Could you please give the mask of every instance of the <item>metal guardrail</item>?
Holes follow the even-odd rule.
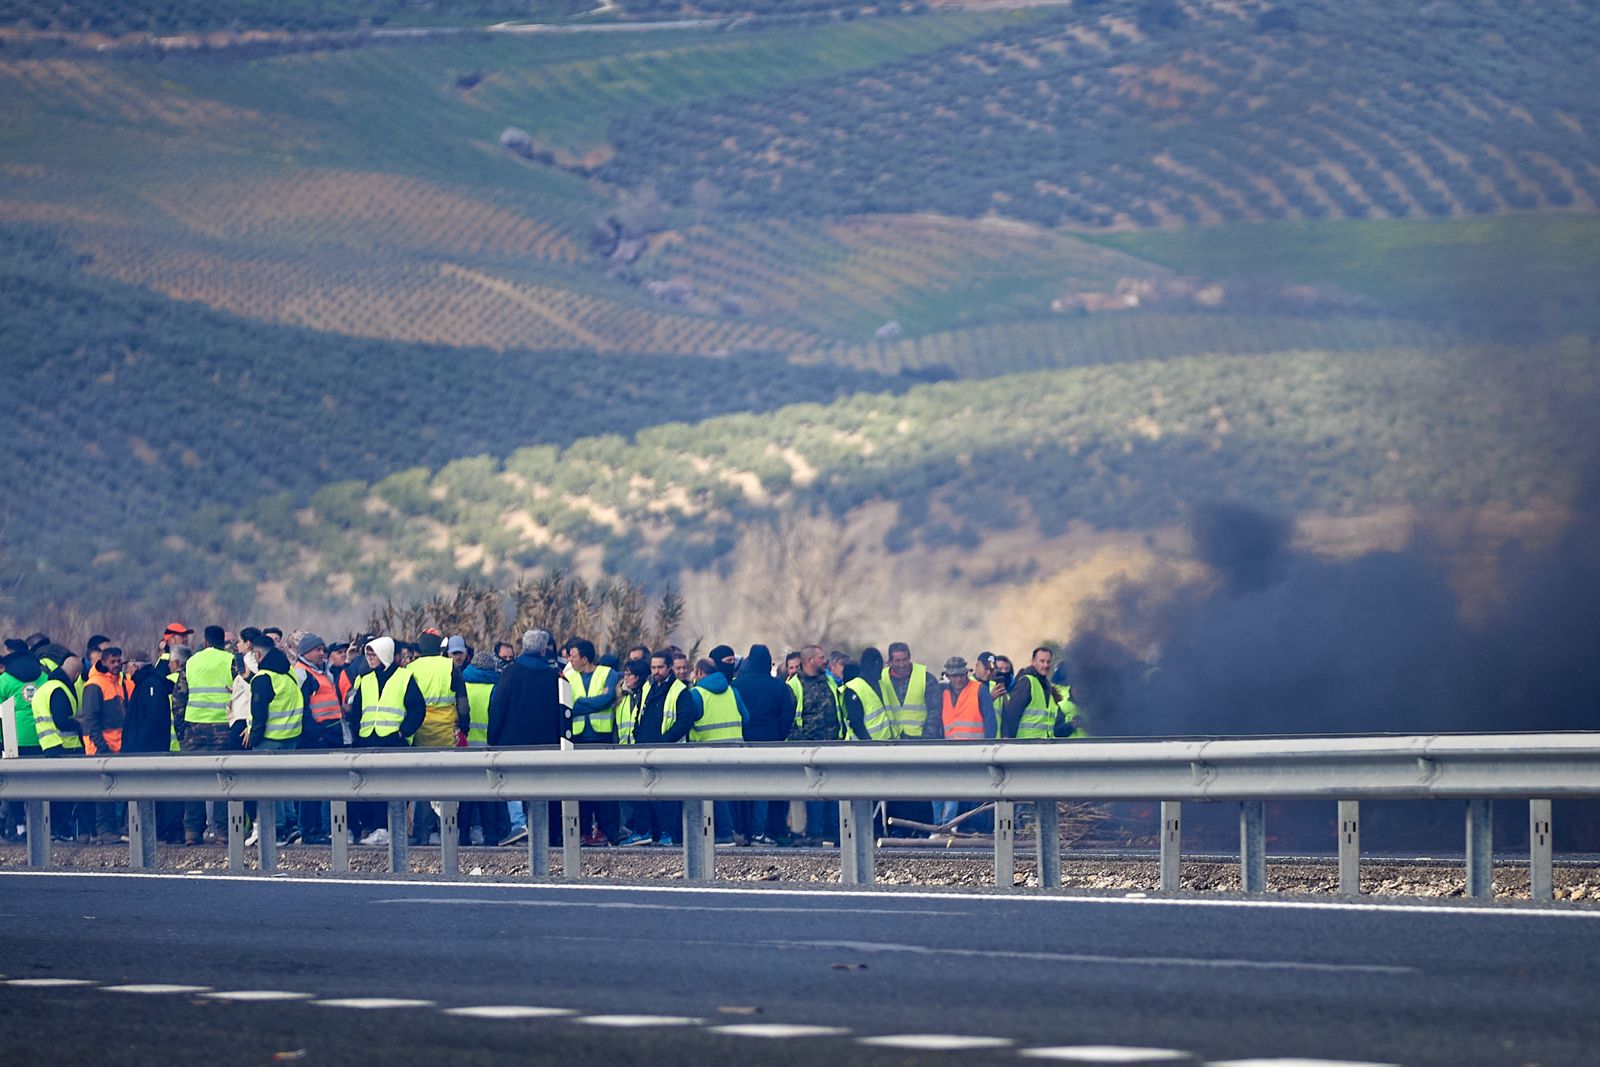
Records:
[[[1039,843],[1057,840],[1056,799],[1149,800],[1161,802],[1160,889],[1178,890],[1182,802],[1239,801],[1241,882],[1247,892],[1265,891],[1265,800],[1324,799],[1338,802],[1340,891],[1359,893],[1359,800],[1459,798],[1466,801],[1467,884],[1470,896],[1492,897],[1490,818],[1493,799],[1529,799],[1533,898],[1551,899],[1550,800],[1600,796],[1600,733],[1564,733],[1135,741],[870,743],[588,747],[565,749],[348,750],[7,760],[0,767],[0,800],[28,801],[30,863],[49,865],[48,815],[44,800],[128,801],[133,865],[154,866],[153,802],[161,799],[230,801],[230,862],[243,870],[243,800],[329,799],[335,805],[334,870],[348,869],[342,817],[350,801],[389,801],[392,815],[410,799],[446,797],[440,847],[444,873],[457,874],[455,816],[459,801],[563,801],[566,873],[578,871],[576,802],[569,799],[685,801],[684,846],[687,877],[714,878],[715,847],[709,804],[717,800],[797,799],[840,803],[842,879],[848,885],[873,881],[872,804],[886,800],[980,800],[996,802],[996,884],[1011,885],[1014,866],[1014,804],[1036,803]],[[1061,886],[1060,848],[1038,848],[1040,885]],[[549,874],[549,841],[530,833],[530,872],[538,878]],[[405,834],[391,836],[391,869],[407,869]],[[261,867],[275,864],[272,834],[261,834]]]

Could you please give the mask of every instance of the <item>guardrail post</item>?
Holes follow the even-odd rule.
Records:
[[[874,859],[875,833],[873,818],[874,802],[865,800],[839,801],[840,825],[841,885],[871,885],[875,879],[875,863]]]
[[[152,800],[128,801],[128,831],[130,855],[130,869],[149,870],[157,867],[155,805]]]
[[[1162,801],[1160,807],[1161,827],[1159,861],[1160,892],[1165,893],[1177,893],[1181,884],[1181,801]]]
[[[715,848],[714,803],[709,801],[684,801],[683,806],[682,825],[685,880],[715,880]]]
[[[275,801],[257,801],[256,829],[257,833],[259,868],[262,872],[271,872],[277,868],[277,833]]]
[[[31,868],[48,868],[51,863],[51,827],[49,803],[37,800],[25,801],[28,863]]]
[[[1244,892],[1253,894],[1266,892],[1265,805],[1263,801],[1243,801],[1240,806],[1240,842],[1241,886]]]
[[[407,818],[408,802],[400,800],[390,800],[387,804],[389,867],[391,873],[407,873],[409,869],[409,831]]]
[[[1530,815],[1530,898],[1536,901],[1553,899],[1553,850],[1551,834],[1552,801],[1548,799],[1530,799],[1529,803]]]
[[[563,847],[563,879],[579,879],[582,875],[580,813],[579,801],[561,801],[561,808]]]
[[[1359,801],[1338,801],[1339,834],[1338,849],[1338,863],[1339,893],[1346,895],[1360,895],[1360,848]]]
[[[527,813],[525,823],[528,833],[528,850],[530,878],[548,878],[550,874],[550,814],[548,801],[524,802]]]
[[[448,878],[459,877],[460,870],[459,855],[459,802],[452,800],[440,801],[439,825],[441,856],[441,876]]]
[[[245,869],[245,806],[243,801],[229,800],[227,804],[228,868],[231,873],[243,873]]]
[[[348,873],[349,837],[348,801],[330,801],[330,810],[331,872],[337,874]]]
[[[1466,867],[1467,895],[1479,899],[1493,899],[1492,854],[1492,801],[1485,799],[1467,800]]]
[[[997,887],[1013,888],[1015,880],[1014,834],[1015,818],[1015,806],[1013,802],[996,800],[994,804],[994,855],[995,883]]]
[[[1059,809],[1055,800],[1040,800],[1035,802],[1036,816],[1036,853],[1039,884],[1041,888],[1056,889],[1062,886],[1062,858],[1059,831]]]

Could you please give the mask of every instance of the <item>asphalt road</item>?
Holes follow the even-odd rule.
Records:
[[[1037,1049],[1109,1048],[1077,1062],[1332,1061],[1407,1064],[1594,1064],[1600,1036],[1600,912],[1134,899],[775,889],[517,885],[15,873],[0,875],[0,1059],[8,1064],[670,1063],[837,1064],[1027,1062]],[[535,1008],[570,1013],[508,1019],[449,1015],[447,1009]],[[296,1001],[238,1002],[208,993],[303,993]],[[126,992],[106,988],[133,982],[206,987],[182,992]],[[985,1046],[947,1052],[929,1049],[943,1036],[988,1040]],[[354,997],[429,1002],[382,1006],[319,1004]],[[1130,1048],[1171,1050],[1179,1058],[1131,1059]],[[727,1027],[816,1027],[826,1031],[720,1031]],[[616,1015],[671,1017],[617,1026]],[[80,980],[82,985],[38,986],[39,979]]]

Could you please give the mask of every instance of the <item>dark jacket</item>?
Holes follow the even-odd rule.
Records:
[[[717,671],[706,676],[680,696],[676,711],[676,720],[671,728],[663,732],[662,742],[671,743],[687,738],[690,730],[703,716],[703,693],[721,693],[730,691],[731,687],[725,675]],[[742,724],[748,722],[748,710],[738,692],[733,690]]]
[[[772,657],[767,645],[754,644],[741,665],[732,686],[742,700],[748,714],[744,729],[744,741],[784,741],[794,721],[794,696],[789,686],[772,675]]]
[[[1038,678],[1047,694],[1053,694],[1059,702],[1061,693],[1048,678],[1043,677],[1030,666],[1018,672],[1011,686],[1000,715],[1000,737],[1008,739],[1015,739],[1023,714],[1032,698],[1032,685],[1026,680],[1030,677]]]
[[[635,726],[635,740],[637,744],[658,744],[664,742],[663,722],[667,695],[672,689],[672,680],[664,684],[647,682],[646,698],[641,706]],[[691,715],[696,720],[699,714],[699,703],[691,696],[690,687],[685,686],[679,693],[674,712],[675,721]],[[677,733],[672,740],[682,740],[682,733]]]
[[[526,653],[518,656],[502,673],[490,698],[489,711],[488,744],[493,747],[556,745],[569,728],[569,709],[562,705],[560,699],[560,675],[551,661]]]
[[[128,698],[122,745],[123,753],[169,752],[174,723],[171,700],[174,686],[163,665],[147,664],[132,676],[132,691]]]

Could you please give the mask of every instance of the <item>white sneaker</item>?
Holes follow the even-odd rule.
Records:
[[[387,845],[390,843],[389,834],[386,828],[377,828],[370,832],[361,842],[364,845]]]
[[[482,828],[477,826],[470,827],[469,836],[470,844],[477,846],[485,844],[484,834]]]
[[[252,828],[251,832],[247,837],[244,842],[245,847],[252,847],[258,844],[259,838],[259,827],[257,826]]]

